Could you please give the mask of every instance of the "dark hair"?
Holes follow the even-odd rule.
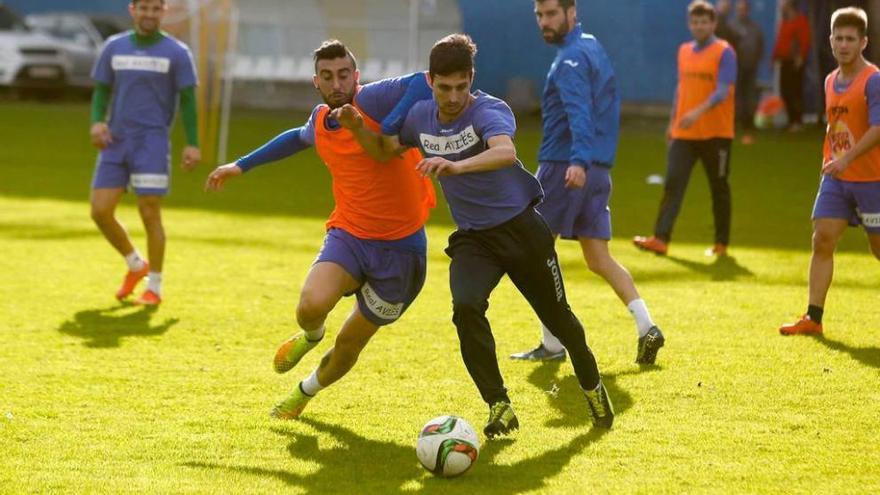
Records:
[[[694,0],[689,4],[687,12],[689,17],[692,16],[708,16],[711,21],[716,21],[716,9],[712,4],[705,0]]]
[[[437,41],[431,49],[429,61],[429,73],[431,76],[438,75],[445,76],[460,72],[466,72],[470,73],[474,68],[474,58],[477,52],[477,46],[467,34],[451,34]]]
[[[336,39],[325,40],[313,53],[313,55],[315,66],[315,71],[317,74],[317,63],[321,60],[332,60],[338,58],[348,57],[351,61],[354,69],[357,69],[357,63],[355,58],[351,51],[340,41]]]
[[[140,1],[138,0],[131,0],[131,2],[134,6],[135,5]],[[160,3],[164,5],[166,2],[166,0],[160,0]]]
[[[561,9],[566,10],[572,7],[576,7],[576,0],[558,0],[558,4]],[[539,3],[543,4],[546,0],[534,0],[538,3]]]
[[[866,12],[862,9],[855,7],[847,7],[836,10],[832,15],[831,20],[831,26],[832,32],[835,28],[846,27],[853,27],[858,30],[860,37],[866,37],[868,21]]]

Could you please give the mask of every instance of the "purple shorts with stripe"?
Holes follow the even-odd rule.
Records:
[[[552,232],[565,239],[592,238],[606,240],[611,240],[611,218],[608,204],[612,187],[609,168],[598,165],[587,167],[586,172],[587,177],[585,186],[577,189],[565,188],[565,175],[569,164],[561,162],[542,162],[536,174],[544,191],[543,201],[536,208],[547,222]]]
[[[129,136],[125,138],[117,138],[99,153],[92,183],[92,189],[131,187],[137,195],[154,195],[163,196],[168,193],[170,185],[170,146],[167,134],[163,132],[154,132],[136,136]]]
[[[371,322],[380,326],[391,324],[404,313],[423,287],[426,275],[426,253],[394,247],[394,241],[362,240],[341,229],[332,228],[327,233],[321,250],[315,262],[331,262],[339,265],[362,284],[355,292],[360,312]]]
[[[867,232],[873,235],[880,234],[880,182],[857,182],[843,181],[826,174],[822,178],[812,214],[812,219],[828,218],[845,219],[853,226],[862,225]]]

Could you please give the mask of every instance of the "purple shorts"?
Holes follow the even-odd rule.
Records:
[[[536,174],[544,191],[543,202],[537,206],[537,210],[544,217],[553,233],[565,239],[592,238],[606,240],[611,240],[611,224],[610,209],[608,205],[612,187],[609,168],[597,165],[588,167],[586,184],[583,188],[569,189],[565,187],[565,175],[569,164],[561,162],[542,162]]]
[[[137,195],[154,195],[163,196],[168,193],[170,184],[170,147],[168,137],[164,132],[155,132],[137,136],[130,136],[123,139],[117,139],[99,153],[92,183],[92,189],[111,188],[126,188],[130,186]]]
[[[328,231],[322,248],[315,262],[331,262],[339,265],[362,284],[355,292],[360,311],[369,321],[380,326],[391,324],[403,314],[421,290],[426,278],[426,253],[403,249],[395,246],[396,241],[381,241],[360,239],[343,230],[334,228]]]
[[[829,218],[845,219],[853,226],[862,225],[868,233],[873,235],[880,234],[880,181],[874,182],[858,182],[842,181],[826,174],[822,178],[812,214],[812,219]]]

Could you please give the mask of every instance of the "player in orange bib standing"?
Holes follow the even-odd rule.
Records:
[[[681,45],[678,54],[678,84],[667,134],[669,145],[665,188],[654,230],[654,235],[650,237],[637,236],[633,242],[638,248],[663,255],[667,253],[673,227],[681,206],[692,169],[698,159],[702,162],[709,181],[715,227],[714,245],[706,254],[722,256],[726,255],[729,242],[731,217],[731,195],[728,180],[730,169],[730,152],[734,131],[735,84],[737,76],[736,54],[727,42],[715,37],[716,11],[710,3],[702,0],[695,0],[688,6],[688,26],[694,40]]]
[[[425,278],[427,241],[424,228],[430,210],[436,202],[433,184],[415,170],[422,157],[415,149],[384,163],[372,159],[358,143],[354,133],[340,125],[333,110],[351,104],[360,110],[366,128],[374,132],[397,133],[412,102],[433,97],[425,73],[417,73],[360,86],[355,57],[340,41],[328,40],[314,52],[315,74],[313,81],[325,103],[316,107],[305,125],[286,131],[262,147],[232,163],[218,167],[209,176],[206,186],[209,190],[220,190],[225,181],[260,165],[281,159],[313,146],[329,170],[333,180],[332,190],[336,206],[326,224],[327,232],[323,246],[302,287],[296,317],[301,331],[281,345],[274,358],[274,368],[279,374],[289,371],[324,338],[326,317],[342,297],[356,295],[357,303],[336,337],[335,345],[328,351],[316,369],[296,386],[291,395],[274,407],[272,416],[282,419],[295,419],[318,392],[341,378],[353,367],[361,351],[380,327],[395,322],[410,305],[422,288]]]
[[[866,231],[872,253],[880,260],[880,145],[880,69],[865,60],[862,54],[867,45],[867,14],[861,9],[849,7],[835,11],[832,16],[830,44],[839,67],[827,76],[825,83],[827,129],[824,143],[822,177],[812,215],[813,223],[812,255],[809,273],[809,299],[807,313],[796,323],[784,325],[778,329],[782,335],[807,334],[821,334],[825,300],[833,277],[833,256],[837,243],[848,226],[861,224]]]

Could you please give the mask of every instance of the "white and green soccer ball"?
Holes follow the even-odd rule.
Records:
[[[466,472],[478,458],[480,444],[478,435],[469,423],[461,417],[446,415],[434,418],[427,422],[419,434],[416,451],[420,462],[428,470],[437,476],[452,477],[460,475]]]

